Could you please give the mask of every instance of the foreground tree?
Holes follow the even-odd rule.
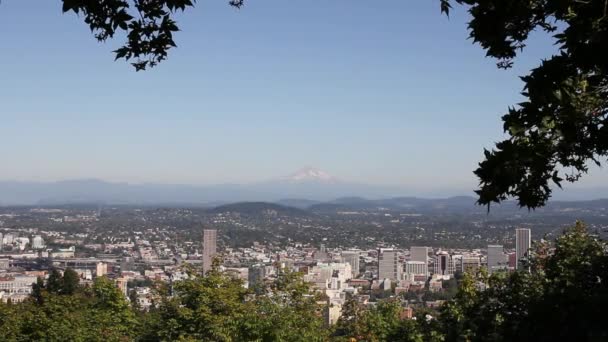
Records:
[[[608,303],[608,252],[606,243],[589,234],[580,222],[574,227],[570,228],[556,240],[553,254],[545,254],[543,245],[539,245],[531,261],[531,272],[519,271],[510,275],[502,274],[494,274],[488,279],[475,279],[468,274],[463,280],[457,297],[442,308],[440,317],[441,331],[445,336],[446,341],[588,341],[604,341],[608,339],[608,331],[603,318],[603,309]],[[478,280],[488,287],[483,291],[478,289]]]
[[[32,298],[22,303],[12,305],[0,304],[0,341],[130,341],[134,340],[137,329],[137,322],[124,297],[114,283],[106,278],[97,278],[92,288],[73,287],[73,292],[61,291],[50,291],[49,287],[39,280],[35,285]],[[66,274],[70,278],[69,272],[66,271],[59,281],[62,282]]]
[[[250,310],[244,319],[241,340],[254,341],[326,341],[330,332],[324,324],[322,312],[325,304],[319,304],[322,300],[320,294],[313,289],[311,285],[303,280],[301,274],[284,269],[279,269],[277,280],[262,290],[264,291],[250,300]]]
[[[494,150],[485,152],[485,159],[474,173],[480,178],[479,203],[488,205],[492,202],[499,202],[512,196],[517,198],[521,206],[532,208],[544,205],[552,193],[551,185],[561,186],[563,180],[575,182],[588,170],[588,162],[600,165],[608,153],[608,31],[608,2],[604,0],[577,1],[573,0],[534,0],[530,1],[508,0],[455,0],[454,2],[468,6],[472,19],[469,23],[470,37],[485,49],[488,56],[498,59],[498,67],[509,68],[518,52],[524,48],[529,35],[533,30],[542,30],[552,33],[555,43],[559,48],[559,53],[545,60],[522,79],[525,85],[522,94],[526,99],[510,109],[503,117],[505,131],[511,137],[497,144]],[[442,10],[448,14],[450,7],[450,0],[441,0]],[[569,170],[563,174],[562,169]]]
[[[136,70],[144,70],[148,67],[153,67],[167,58],[168,51],[172,48],[177,46],[173,38],[173,33],[179,30],[178,26],[173,17],[177,11],[183,11],[194,6],[195,0],[99,0],[95,1],[83,0],[63,0],[63,13],[71,11],[78,15],[82,15],[83,19],[93,33],[96,39],[102,42],[112,38],[119,33],[126,34],[127,40],[123,46],[114,51],[116,59],[133,60],[132,64]],[[230,0],[229,4],[238,8],[242,6],[243,0]]]
[[[194,341],[325,341],[329,331],[324,328],[315,292],[311,289],[310,285],[304,282],[300,274],[281,270],[277,280],[260,294],[255,295],[243,286],[243,282],[219,270],[219,264],[215,263],[213,268],[203,276],[190,271],[190,278],[174,283],[174,295],[170,297],[165,292],[159,306],[150,312],[143,323],[145,327],[141,340],[168,341],[184,340]]]

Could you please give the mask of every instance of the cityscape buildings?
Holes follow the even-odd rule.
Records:
[[[504,249],[502,245],[488,245],[487,250],[487,265],[489,273],[491,273],[497,270],[507,268],[508,264],[507,257],[505,253],[504,254]]]
[[[426,262],[420,261],[407,261],[405,264],[405,272],[407,275],[411,275],[415,276],[418,275],[428,276],[428,265]]]
[[[401,279],[401,269],[402,267],[399,263],[399,259],[397,251],[393,249],[388,249],[380,248],[378,254],[378,280],[388,279],[396,281]]]
[[[217,239],[217,230],[213,229],[203,229],[203,261],[202,259],[203,266],[203,272],[206,273],[212,268],[213,259],[217,252],[217,245],[216,247]]]
[[[341,258],[342,262],[350,264],[352,272],[353,277],[357,277],[359,275],[360,263],[360,253],[357,251],[345,251],[341,253]]]
[[[445,276],[454,275],[454,265],[453,260],[449,253],[445,251],[441,251],[437,253],[435,258],[434,271],[435,274]]]
[[[98,277],[105,276],[108,272],[107,263],[102,262],[98,262],[96,265],[96,276]]]
[[[522,266],[522,260],[525,259],[531,246],[531,233],[530,229],[524,228],[516,228],[516,244],[515,248],[516,252],[516,259],[515,268],[519,270]]]
[[[428,264],[429,258],[429,247],[424,247],[414,246],[410,248],[410,260],[412,261],[423,262]]]
[[[39,235],[37,235],[33,238],[32,243],[32,248],[35,249],[40,249],[44,248],[44,242],[43,238]]]

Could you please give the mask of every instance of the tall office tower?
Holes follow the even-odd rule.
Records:
[[[107,274],[107,264],[103,262],[98,262],[96,265],[96,277],[101,277]]]
[[[352,274],[355,279],[359,274],[360,261],[360,257],[359,252],[355,251],[345,251],[341,253],[341,258],[342,262],[347,263],[351,265]]]
[[[9,233],[4,236],[4,240],[5,244],[10,245],[12,245],[14,242],[15,236],[11,233]]]
[[[387,279],[396,280],[394,281],[401,280],[401,266],[399,263],[398,254],[396,250],[392,249],[386,249],[380,248],[378,255],[378,276],[379,280]]]
[[[35,249],[40,249],[44,248],[44,242],[43,238],[39,235],[36,235],[33,239],[32,244],[32,248]]]
[[[262,284],[267,274],[266,270],[266,266],[262,264],[257,264],[259,265],[254,265],[249,267],[248,272],[248,287],[250,288],[254,288],[260,284]]]
[[[210,270],[211,270],[214,256],[216,255],[217,230],[211,229],[203,229],[203,272],[205,273]]]
[[[319,250],[314,253],[314,259],[318,261],[325,261],[328,259],[328,255],[327,250],[325,244],[321,244]]]
[[[495,271],[502,269],[506,269],[508,265],[506,260],[506,256],[504,252],[504,249],[502,245],[488,245],[487,250],[487,267],[490,274]]]
[[[454,275],[454,266],[453,261],[449,253],[444,251],[441,251],[437,253],[435,260],[435,274],[447,276],[446,275]]]
[[[411,261],[424,262],[428,264],[429,257],[428,256],[429,251],[429,247],[416,247],[414,246],[410,248],[410,259]]]
[[[521,269],[522,267],[521,263],[523,259],[525,259],[531,246],[531,233],[530,229],[524,228],[517,228],[516,231],[516,266],[515,264],[516,269]]]

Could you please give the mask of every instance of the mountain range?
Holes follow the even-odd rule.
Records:
[[[213,206],[235,202],[274,202],[297,208],[308,208],[315,205],[336,206],[354,206],[365,203],[371,199],[379,199],[377,205],[409,205],[430,200],[419,197],[430,197],[427,194],[413,191],[404,187],[372,185],[342,181],[321,170],[309,167],[300,170],[286,177],[252,184],[187,185],[173,184],[136,184],[112,182],[95,179],[70,180],[49,182],[0,181],[0,205],[46,205],[92,203],[145,205],[163,204],[168,205],[194,205]],[[571,192],[572,196],[561,196],[557,199],[590,199],[608,197],[608,188],[597,188],[592,192]],[[435,205],[446,205],[446,201],[455,201],[467,206],[475,204],[473,197],[453,197],[450,199],[434,200]],[[414,194],[418,197],[402,197],[403,194]],[[456,194],[440,193],[441,198]],[[391,200],[381,200],[387,197]]]
[[[411,197],[402,197],[374,200],[356,197],[341,198],[326,202],[316,202],[312,204],[303,201],[299,207],[294,206],[294,200],[280,201],[276,203],[260,202],[241,202],[222,205],[209,209],[210,213],[236,213],[249,216],[275,214],[285,216],[306,216],[314,214],[327,214],[331,215],[340,213],[383,212],[397,211],[402,213],[423,214],[487,214],[487,208],[475,204],[476,198],[467,196],[458,196],[441,199],[430,199]],[[551,201],[547,205],[532,212],[521,208],[513,201],[507,201],[492,207],[490,212],[494,218],[498,215],[529,214],[573,215],[579,217],[583,214],[591,212],[602,215],[608,208],[608,199],[584,201]]]

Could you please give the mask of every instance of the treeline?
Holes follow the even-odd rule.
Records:
[[[589,234],[581,223],[566,231],[552,243],[542,242],[535,247],[526,270],[508,274],[504,273],[464,275],[454,298],[437,310],[419,309],[411,320],[403,317],[403,304],[397,299],[384,300],[373,306],[361,304],[353,297],[348,298],[342,309],[342,316],[333,327],[324,326],[325,298],[311,289],[297,273],[282,271],[275,282],[266,288],[244,289],[242,282],[214,269],[202,278],[191,270],[189,279],[157,287],[156,304],[148,312],[140,311],[135,302],[131,305],[112,281],[104,277],[98,278],[91,287],[76,286],[73,272],[53,272],[46,283],[38,282],[34,287],[34,293],[26,302],[14,304],[0,304],[0,341],[397,341],[608,341],[608,327],[605,323],[605,309],[608,304],[608,252],[606,243]]]

